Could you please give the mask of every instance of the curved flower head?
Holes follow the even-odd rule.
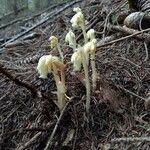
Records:
[[[84,52],[87,65],[89,64],[89,56],[90,54],[94,54],[96,50],[96,39],[93,39],[93,40],[85,44],[83,48],[84,50],[83,49]]]
[[[75,49],[76,47],[76,41],[75,34],[70,30],[67,34],[65,38],[65,42],[69,43],[69,46]]]
[[[84,53],[90,53],[92,43],[90,42],[89,42],[85,44],[84,47]]]
[[[84,17],[82,12],[77,12],[72,18],[70,22],[72,23],[72,27],[77,28],[82,28],[80,27],[84,26]]]
[[[72,10],[77,13],[79,12],[82,12],[81,9],[82,8],[76,7]]]
[[[59,60],[58,57],[50,55],[49,54],[46,58],[45,64],[47,67],[48,68],[48,72],[51,73],[53,70],[53,64],[56,58],[56,60]]]
[[[42,56],[39,60],[37,68],[38,72],[39,73],[41,78],[47,78],[47,74],[52,72],[54,76],[54,79],[56,83],[57,91],[57,95],[58,101],[56,103],[60,110],[61,111],[63,107],[64,107],[66,102],[65,99],[65,94],[66,90],[65,83],[65,74],[64,70],[65,66],[63,62],[61,60],[60,61],[58,57],[50,55],[44,55],[46,56]]]
[[[94,39],[95,39],[95,30],[94,29],[90,29],[87,33],[87,37],[90,41]]]
[[[80,71],[82,63],[82,57],[81,52],[77,50],[78,51],[74,52],[71,58],[71,62],[73,63],[74,70],[76,71]]]
[[[45,55],[43,56],[39,59],[39,61],[37,67],[38,73],[40,74],[40,78],[47,78],[47,74],[53,72],[55,72],[56,68],[58,70],[63,70],[65,68],[65,64],[64,66],[63,62],[60,61],[58,57],[50,55]]]
[[[47,78],[47,74],[49,73],[47,65],[45,65],[46,59],[48,56],[49,55],[44,55],[46,56],[42,56],[39,60],[37,67],[37,70],[40,75],[40,78],[45,78],[43,79]]]
[[[76,12],[76,13],[72,18],[70,22],[72,23],[72,27],[75,28],[81,28],[83,33],[85,43],[89,42],[88,41],[86,32],[85,21],[84,16],[80,8],[78,7],[76,8],[75,8],[72,10]]]
[[[51,48],[56,48],[58,44],[58,38],[54,36],[51,36],[49,39]]]
[[[60,60],[58,57],[50,55],[48,55],[46,59],[45,65],[47,66],[49,73],[53,71],[55,71],[55,69],[60,70],[58,71],[63,70],[64,70],[65,66],[63,62],[61,61]]]
[[[62,51],[57,37],[53,36],[52,35],[49,39],[51,48],[57,48],[62,61],[64,60],[63,52]]]
[[[96,46],[97,40],[96,39],[92,39],[91,42],[91,51],[90,51],[92,55],[93,52],[94,54],[96,50]]]
[[[96,48],[96,44],[97,40],[95,39],[92,40],[84,45],[84,53],[91,53],[95,52]]]

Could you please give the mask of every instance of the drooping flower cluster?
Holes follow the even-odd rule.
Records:
[[[84,38],[84,44],[85,45],[81,46],[79,44],[77,48],[77,44],[75,40],[75,34],[71,31],[70,30],[66,36],[66,42],[68,42],[71,48],[72,47],[74,51],[74,52],[71,58],[71,62],[73,63],[74,71],[79,71],[81,70],[81,66],[83,66],[85,76],[86,90],[86,111],[89,112],[90,102],[90,91],[91,93],[89,74],[89,63],[90,59],[88,58],[91,58],[92,77],[93,91],[96,87],[96,83],[97,75],[95,64],[95,57],[96,45],[97,41],[95,37],[95,33],[94,29],[90,29],[86,34],[85,21],[84,16],[80,8],[78,7],[73,9],[73,11],[77,13],[72,17],[71,21],[72,25],[73,28],[82,29],[82,31]]]
[[[76,38],[74,33],[70,30],[67,34],[65,38],[65,42],[69,43],[69,45],[72,49],[73,48],[74,53],[75,52],[76,46]]]
[[[73,55],[72,53],[71,61],[73,64],[74,71],[79,71],[83,68],[85,77],[86,91],[86,112],[89,113],[90,103],[91,89],[89,71],[89,64],[91,64],[92,72],[92,81],[93,91],[96,87],[96,83],[97,75],[95,61],[96,44],[97,42],[94,29],[90,29],[87,33],[86,31],[85,22],[84,16],[81,9],[79,7],[72,9],[75,13],[70,22],[72,23],[72,27],[77,29],[81,29],[83,34],[84,40],[84,45],[77,44],[76,39],[76,37],[72,30],[69,31],[66,36],[65,40],[73,50]],[[66,89],[65,84],[65,66],[63,62],[64,60],[63,52],[62,51],[57,37],[53,36],[52,35],[49,39],[51,48],[57,48],[59,52],[61,60],[59,60],[59,58],[55,56],[49,55],[42,56],[39,60],[39,62],[37,68],[39,75],[40,73],[40,78],[47,78],[48,73],[52,73],[54,77],[56,83],[58,100],[56,103],[60,110],[61,111],[66,103],[65,96]]]
[[[49,39],[51,48],[57,48],[62,61],[64,61],[63,53],[60,47],[60,45],[57,37],[53,36],[52,35]]]
[[[65,72],[65,67],[64,63],[60,60],[59,59],[58,57],[50,55],[45,55],[43,56],[42,56],[39,60],[37,68],[39,75],[40,73],[40,78],[44,78],[45,79],[49,73],[52,73],[54,77],[55,83],[56,81],[57,93],[58,101],[56,103],[61,111],[64,106],[66,102],[65,99],[65,94],[66,90],[65,83],[65,75],[64,70]]]

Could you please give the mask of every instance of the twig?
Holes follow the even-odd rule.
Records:
[[[2,121],[2,122],[6,122],[17,110],[22,106],[20,104],[17,108],[13,109],[7,117],[3,120]]]
[[[30,146],[32,146],[30,145],[37,141],[37,137],[38,138],[41,136],[42,132],[39,132],[33,136],[30,140],[15,150],[23,150]]]
[[[140,98],[138,99],[142,99],[142,100],[146,101],[146,99],[136,94],[135,93],[128,90],[121,86],[116,86],[122,89],[126,92],[129,93],[134,96]]]
[[[98,46],[97,48],[98,48],[110,45],[124,40],[127,39],[131,38],[137,35],[142,34],[145,32],[146,32],[150,31],[150,28],[147,28],[147,29],[137,32],[136,32],[133,34],[120,38],[112,41]],[[97,51],[100,50],[99,48]]]
[[[124,57],[117,57],[124,60],[128,62],[138,68],[141,68],[141,66],[140,66],[137,64],[136,64],[130,60]]]
[[[41,132],[52,131],[48,128],[21,128],[19,129],[18,129],[11,131],[8,132],[3,134],[2,137],[3,135],[3,139],[4,139],[9,136],[12,136],[10,135],[15,134],[19,132],[19,133],[24,132],[37,132],[35,131]]]
[[[4,68],[4,67],[1,63],[0,65],[0,73],[1,73],[7,77],[11,80],[15,82],[17,85],[24,87],[29,90],[30,90],[33,96],[37,95],[37,91],[33,86],[28,83],[26,83],[22,81],[17,78],[15,78],[17,77],[8,72],[6,68]]]
[[[27,41],[17,41],[19,40],[12,42],[5,45],[5,48],[13,48],[18,46],[29,45],[29,41],[25,40]]]
[[[146,55],[144,61],[147,61],[149,59],[149,55],[148,48],[146,42],[144,42],[145,51]]]
[[[125,27],[123,27],[118,25],[114,25],[108,24],[107,27],[109,30],[123,32],[121,33],[130,34],[128,35],[134,34],[140,31],[133,29],[123,26]],[[147,42],[150,42],[150,35],[146,33],[141,34],[139,35],[140,34],[136,35],[135,34],[135,38],[139,39],[140,40],[147,40]],[[142,29],[141,30],[142,32]]]
[[[128,138],[116,138],[111,140],[111,142],[150,142],[150,137],[132,137],[134,138],[130,137],[126,137]]]
[[[0,30],[3,29],[4,29],[9,26],[14,24],[22,20],[22,18],[21,18],[14,20],[8,23],[1,26],[0,25]]]
[[[40,128],[22,128],[7,132],[7,133],[2,134],[1,138],[2,136],[2,140],[6,140],[9,136],[9,138],[13,135],[18,133],[27,132],[38,132],[36,131],[41,132],[45,132],[50,131],[52,130],[46,127],[47,128],[42,128],[38,127]],[[1,141],[0,139],[0,143],[3,143]],[[23,148],[23,146],[19,147],[22,148]],[[27,147],[27,144],[23,144],[26,145]]]
[[[106,17],[105,21],[104,22],[104,27],[102,32],[103,34],[103,40],[105,38],[105,34],[107,27],[107,26],[109,19],[110,15],[116,10],[113,11],[111,10]]]
[[[49,150],[51,146],[52,142],[53,139],[59,124],[61,120],[63,115],[64,115],[64,111],[65,112],[68,105],[73,98],[69,100],[66,104],[62,110],[60,115],[53,130],[53,131],[50,136],[47,143],[45,148],[43,149],[45,150]]]

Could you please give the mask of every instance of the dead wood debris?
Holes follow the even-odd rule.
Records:
[[[150,12],[150,1],[148,0],[128,0],[130,9],[138,11],[149,12]]]
[[[5,43],[0,46],[3,47],[9,43],[10,43],[18,39],[19,38],[20,38],[25,35],[28,34],[28,33],[36,28],[41,25],[48,21],[50,19],[57,16],[59,14],[69,7],[70,7],[76,3],[80,2],[82,0],[78,0],[74,1],[64,6],[63,8],[59,9],[59,11],[53,10],[55,11],[49,14],[48,15],[47,17],[36,24],[22,33],[18,35],[17,35]]]
[[[13,25],[5,27],[5,31],[2,32],[3,37],[10,37],[6,40],[2,39],[2,44],[3,48],[0,54],[0,100],[1,104],[0,109],[1,134],[0,141],[0,149],[16,149],[20,150],[29,148],[35,150],[51,147],[51,149],[77,149],[84,150],[104,148],[119,149],[149,149],[149,140],[150,132],[149,125],[150,121],[149,106],[150,76],[150,59],[149,53],[150,29],[140,30],[127,28],[117,22],[112,20],[116,18],[124,11],[129,12],[126,1],[103,1],[101,2],[92,0],[85,3],[82,6],[87,18],[87,30],[93,27],[96,31],[98,41],[96,57],[96,65],[98,69],[99,77],[97,83],[96,91],[92,93],[91,99],[92,99],[89,122],[85,114],[85,89],[83,76],[80,72],[76,73],[72,73],[72,66],[70,63],[70,59],[72,51],[63,41],[69,27],[67,27],[72,14],[72,8],[69,8],[69,2],[64,12],[64,7],[59,6],[57,12],[63,13],[63,15],[59,15],[51,21],[37,22],[38,25],[28,29],[23,34],[19,32],[12,38],[15,30],[18,31]],[[56,98],[55,92],[56,88],[53,80],[50,75],[49,80],[42,80],[37,77],[36,68],[37,62],[40,57],[46,54],[50,54],[58,55],[56,51],[52,51],[49,46],[48,39],[50,35],[57,35],[64,49],[64,55],[66,66],[66,79],[68,90],[66,94],[73,99],[68,102],[64,111],[60,115],[54,102]],[[74,130],[74,134],[66,145],[63,144],[70,130]],[[78,36],[77,40],[80,42],[83,35],[75,31]],[[138,5],[138,10],[141,6],[142,3]],[[53,9],[48,14],[53,14]],[[32,19],[27,20],[29,24]]]
[[[131,138],[133,137],[129,137],[127,138],[123,138],[113,139],[110,141],[115,142],[122,142],[120,141],[127,142],[140,142],[138,141],[142,142],[140,141],[145,142],[150,142],[150,137],[135,137]]]

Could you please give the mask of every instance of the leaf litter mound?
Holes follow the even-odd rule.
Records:
[[[73,50],[64,42],[65,36],[71,27],[69,22],[73,14],[72,9],[73,5],[61,13],[31,31],[27,35],[35,33],[39,36],[23,39],[26,35],[22,38],[7,45],[1,49],[0,60],[0,100],[1,104],[0,109],[0,128],[1,132],[0,139],[0,145],[1,149],[29,149],[36,150],[45,148],[49,140],[51,140],[50,149],[78,149],[82,150],[97,149],[150,149],[149,142],[150,144],[150,118],[148,98],[150,90],[150,60],[146,52],[149,51],[149,44],[142,35],[124,38],[119,41],[120,38],[128,36],[129,32],[120,30],[116,27],[123,27],[122,23],[119,24],[119,19],[122,14],[127,14],[129,10],[127,1],[88,1],[75,4],[75,6],[79,6],[83,9],[87,22],[87,28],[95,28],[98,41],[98,46],[96,54],[96,61],[97,71],[99,75],[97,82],[97,86],[96,91],[92,92],[90,113],[89,118],[86,117],[85,108],[85,90],[84,77],[82,72],[74,73],[70,60]],[[68,103],[61,117],[59,117],[60,113],[54,102],[57,99],[55,83],[51,74],[49,78],[44,80],[39,78],[36,69],[37,64],[40,57],[46,54],[50,54],[59,56],[58,52],[50,48],[48,40],[51,35],[56,35],[59,39],[63,49],[66,66],[66,78],[67,94]],[[7,37],[11,37],[17,34],[19,24],[13,24],[3,30],[1,38]],[[82,34],[76,30],[77,40],[82,43]],[[52,136],[56,126],[58,124],[54,135]],[[114,40],[111,44],[104,44]],[[39,16],[36,21],[41,21]],[[31,23],[30,19],[27,23]]]

